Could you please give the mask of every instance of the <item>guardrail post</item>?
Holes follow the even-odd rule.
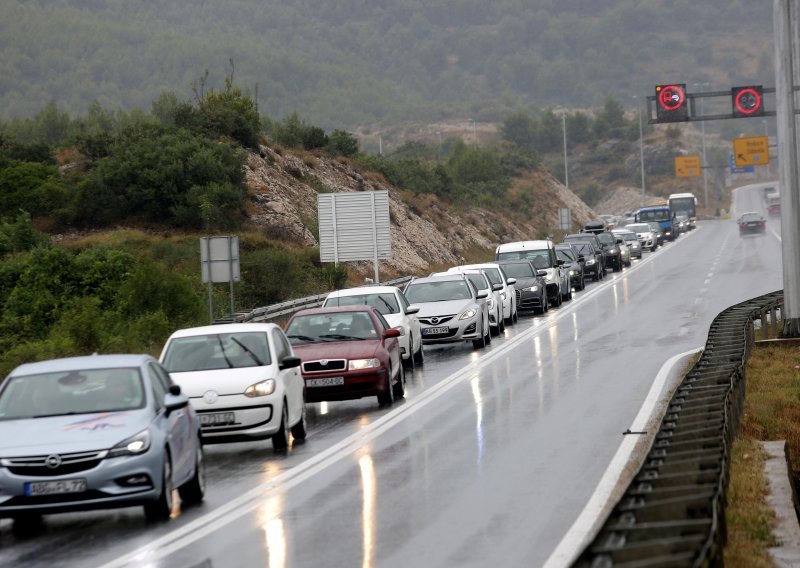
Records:
[[[777,336],[779,332],[777,306],[773,304],[771,308],[771,326],[773,333]]]
[[[765,340],[769,338],[769,323],[767,319],[767,310],[763,309],[760,314],[762,337]]]

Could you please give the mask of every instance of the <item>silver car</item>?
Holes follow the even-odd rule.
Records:
[[[19,523],[36,522],[42,514],[68,511],[143,505],[148,520],[169,519],[173,506],[173,489],[177,488],[183,503],[199,503],[204,497],[203,451],[200,439],[200,424],[186,397],[155,358],[145,355],[104,355],[59,359],[22,365],[13,370],[0,387],[0,516],[15,518]]]
[[[404,293],[409,302],[421,308],[417,316],[421,326],[422,337],[424,344],[472,341],[475,349],[484,347],[491,339],[487,298],[488,290],[479,292],[463,274],[457,273],[438,276],[415,279],[406,286]]]
[[[636,234],[626,228],[627,229],[616,229],[612,231],[615,236],[624,239],[630,251],[630,257],[642,259],[642,246]]]
[[[653,231],[652,227],[647,223],[633,223],[626,225],[626,229],[636,234],[642,248],[643,249],[648,249],[654,252],[658,246],[657,241],[657,236]]]

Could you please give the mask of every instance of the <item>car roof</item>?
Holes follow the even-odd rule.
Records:
[[[464,275],[460,272],[455,272],[451,273],[440,273],[434,276],[423,277],[412,280],[408,285],[415,284],[432,282],[445,281],[465,281]]]
[[[462,269],[473,269],[496,268],[499,266],[497,262],[489,262],[485,263],[480,263],[463,265],[455,267],[448,269],[448,272],[457,270]]]
[[[361,312],[366,311],[371,312],[375,311],[373,307],[365,304],[358,304],[360,305],[348,306],[342,306],[322,307],[305,309],[298,312],[293,315],[292,318],[302,315],[320,315],[328,313],[355,312]]]
[[[514,252],[514,251],[531,249],[536,250],[548,249],[554,247],[552,241],[546,240],[530,240],[528,241],[520,241],[502,244],[498,245],[496,252]]]
[[[149,355],[143,354],[110,354],[106,355],[96,355],[61,358],[31,363],[22,364],[14,369],[9,376],[18,376],[76,370],[103,369],[119,367],[123,368],[138,367],[150,361],[156,362],[156,359]]]
[[[271,323],[246,323],[224,324],[212,325],[188,328],[177,330],[169,338],[183,337],[187,337],[225,333],[256,332],[262,331],[267,332],[274,328],[281,329],[277,324]]]
[[[394,286],[385,286],[373,285],[371,286],[365,286],[346,288],[330,292],[327,297],[328,298],[355,296],[368,294],[393,293],[399,292],[398,288]]]

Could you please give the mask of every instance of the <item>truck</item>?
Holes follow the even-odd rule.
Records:
[[[766,196],[768,214],[772,217],[780,216],[781,212],[780,199],[780,194],[777,192],[772,192]]]
[[[635,216],[636,222],[658,222],[664,235],[664,238],[670,241],[674,241],[677,236],[678,232],[673,224],[673,213],[668,204],[649,207],[640,208]]]

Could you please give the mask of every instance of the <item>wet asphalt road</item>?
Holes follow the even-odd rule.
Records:
[[[426,348],[425,368],[408,375],[407,398],[390,409],[379,409],[374,399],[309,405],[309,438],[283,455],[274,454],[268,442],[207,447],[208,500],[200,507],[181,511],[167,524],[147,526],[139,509],[49,516],[39,533],[16,535],[9,521],[0,521],[0,566],[145,566],[149,567],[308,566],[541,566],[585,505],[639,409],[661,365],[673,355],[703,346],[711,319],[733,303],[782,288],[778,221],[769,220],[767,236],[740,238],[734,221],[701,221],[697,230],[634,262],[634,266],[576,294],[574,300],[542,317],[525,315],[485,350],[474,352],[470,344]],[[764,209],[759,188],[738,190],[737,212]]]

